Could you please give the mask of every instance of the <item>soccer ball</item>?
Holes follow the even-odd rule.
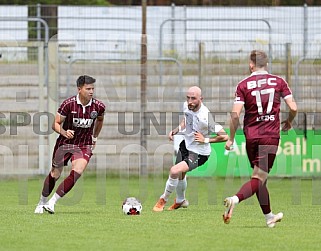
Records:
[[[134,197],[130,197],[125,199],[122,205],[122,210],[125,215],[140,215],[142,210],[142,206],[139,200]]]

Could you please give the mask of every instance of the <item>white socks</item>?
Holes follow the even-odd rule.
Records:
[[[274,213],[273,215],[272,211],[268,214],[264,214],[266,221],[267,221],[274,217]]]
[[[176,196],[177,194],[176,201],[178,203],[182,203],[185,199],[185,193],[187,186],[187,184],[186,175],[183,180],[179,180],[178,183],[177,187],[176,188]]]
[[[164,194],[160,197],[162,198],[166,201],[167,201],[169,197],[175,189],[177,187],[178,183],[178,179],[173,179],[170,177],[169,177],[166,183]]]
[[[52,202],[55,204],[57,203],[57,202],[61,197],[56,193],[55,193],[50,200]]]
[[[38,202],[39,206],[40,204],[43,205],[47,203],[48,201],[48,197],[44,197],[41,193],[39,204]]]
[[[239,202],[239,198],[235,195],[231,197],[235,205],[237,205]]]

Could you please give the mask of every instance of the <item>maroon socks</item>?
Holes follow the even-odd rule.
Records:
[[[73,170],[72,169],[69,176],[65,178],[65,180],[61,183],[57,189],[56,193],[61,197],[62,197],[70,191],[75,184],[77,180],[81,177],[81,174],[78,173]]]

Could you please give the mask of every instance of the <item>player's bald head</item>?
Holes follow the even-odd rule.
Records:
[[[187,100],[188,109],[195,112],[199,110],[201,106],[202,102],[201,90],[200,88],[196,86],[193,86],[188,89],[187,94],[186,96]]]
[[[197,86],[193,86],[189,88],[187,92],[188,94],[196,97],[200,97],[202,96],[201,89]]]

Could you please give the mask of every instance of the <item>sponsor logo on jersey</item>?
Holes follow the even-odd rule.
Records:
[[[73,126],[76,127],[86,128],[90,128],[93,122],[93,119],[79,118],[73,118]]]
[[[98,114],[98,112],[96,111],[92,111],[90,115],[91,118],[93,119],[97,118]]]

